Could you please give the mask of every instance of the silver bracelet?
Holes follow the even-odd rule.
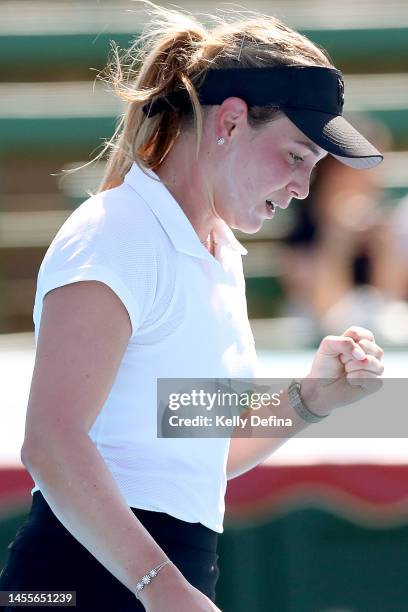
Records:
[[[290,405],[303,420],[309,423],[315,423],[320,421],[330,415],[318,415],[309,410],[306,406],[301,395],[300,391],[301,387],[300,383],[295,380],[293,380],[289,386],[288,391],[288,397]]]
[[[158,572],[167,564],[173,563],[171,560],[166,560],[152,569],[143,576],[136,585],[135,595],[139,600],[139,594],[144,588],[147,585],[151,582],[153,578],[157,576]]]

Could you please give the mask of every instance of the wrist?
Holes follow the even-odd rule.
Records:
[[[303,401],[309,411],[317,416],[322,417],[328,416],[331,412],[330,408],[327,406],[327,402],[321,396],[321,387],[316,379],[307,376],[302,379],[297,379],[297,381],[300,385],[300,393]]]
[[[147,611],[152,608],[157,609],[165,608],[164,603],[170,599],[175,599],[179,593],[188,588],[189,584],[183,575],[173,563],[169,563],[163,567],[155,578],[141,590],[137,596]]]

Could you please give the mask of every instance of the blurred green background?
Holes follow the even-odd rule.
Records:
[[[385,153],[385,160],[376,171],[354,171],[353,177],[329,161],[316,176],[308,201],[294,202],[254,235],[236,234],[249,251],[243,259],[247,288],[248,310],[258,349],[279,357],[279,350],[302,351],[316,346],[324,333],[336,333],[354,323],[371,327],[382,345],[399,355],[399,376],[408,374],[408,208],[408,2],[401,0],[320,1],[312,0],[267,1],[245,5],[280,18],[326,48],[345,78],[345,111]],[[6,387],[7,367],[27,378],[27,353],[33,357],[32,315],[38,270],[48,246],[65,219],[99,184],[104,167],[99,162],[62,179],[61,170],[80,166],[99,152],[104,139],[110,137],[123,107],[95,77],[106,63],[111,39],[126,48],[140,32],[146,16],[142,8],[133,2],[3,0],[0,4],[0,323],[3,391]],[[255,470],[231,482],[225,533],[220,541],[219,606],[226,612],[402,612],[408,609],[408,585],[405,574],[408,563],[408,474],[376,461],[368,474],[353,462],[346,466],[334,489],[335,468],[324,476],[325,504],[302,470],[302,457],[296,456],[289,474],[300,474],[295,489],[309,494],[273,505],[277,477],[289,475],[279,463]],[[30,480],[17,462],[0,470],[0,568],[8,545],[28,508]],[[257,519],[235,502],[241,493],[247,509],[254,508],[253,495],[259,478],[268,485],[256,501]],[[184,6],[195,13],[216,11],[218,3],[211,0],[201,4],[193,0]],[[12,402],[7,397],[0,409],[1,422],[9,426]],[[348,485],[361,477],[361,489],[348,498]],[[367,504],[364,488],[367,483],[379,493]]]
[[[64,178],[52,175],[90,160],[100,150],[103,140],[112,135],[116,119],[124,109],[108,88],[94,77],[107,61],[110,40],[114,40],[122,47],[128,46],[141,30],[146,15],[138,4],[133,2],[76,1],[72,2],[34,2],[21,0],[1,2],[0,10],[0,334],[32,330],[32,311],[37,271],[47,247],[62,223],[75,207],[97,188],[102,172],[101,164],[95,164]],[[251,2],[250,8],[273,14],[305,33],[315,42],[324,46],[345,77],[345,113],[355,119],[374,120],[374,140],[387,149],[386,159],[375,174],[377,204],[389,221],[408,188],[408,5],[404,1],[322,2],[289,0],[284,2]],[[238,236],[250,251],[244,258],[249,314],[251,319],[268,319],[286,315],[289,289],[283,264],[282,243],[293,230],[299,211],[307,202],[293,202],[288,211],[282,211],[257,234]],[[331,304],[330,300],[320,308],[311,308],[316,334],[309,333],[306,319],[302,323],[303,345],[315,342],[322,332],[318,320]],[[408,280],[406,275],[396,288],[390,288],[390,298],[408,298]],[[194,12],[215,10],[218,4],[191,2],[186,6]],[[266,331],[280,343],[279,326],[266,326]],[[263,344],[264,330],[260,322],[255,330]],[[390,340],[391,344],[407,344],[403,341]],[[370,137],[373,128],[368,124]]]

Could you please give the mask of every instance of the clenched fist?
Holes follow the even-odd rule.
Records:
[[[319,415],[327,415],[336,407],[349,404],[359,400],[366,396],[379,390],[382,386],[381,376],[384,370],[382,360],[384,353],[383,349],[376,344],[373,333],[365,328],[354,326],[349,328],[340,336],[328,336],[323,339],[313,361],[310,373],[301,382],[301,394],[309,410]]]

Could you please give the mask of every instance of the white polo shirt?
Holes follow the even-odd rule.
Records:
[[[248,318],[241,256],[247,252],[224,222],[218,219],[214,233],[217,244],[214,256],[204,247],[185,213],[153,171],[145,173],[134,163],[121,186],[92,196],[80,205],[63,224],[48,249],[39,270],[33,317],[37,343],[40,324],[43,297],[51,289],[81,280],[98,280],[108,285],[125,305],[132,325],[132,334],[109,395],[89,433],[129,506],[165,513],[189,522],[199,522],[219,533],[223,532],[224,502],[229,438],[157,438],[157,378],[213,378],[254,377],[256,373],[256,352]]]

